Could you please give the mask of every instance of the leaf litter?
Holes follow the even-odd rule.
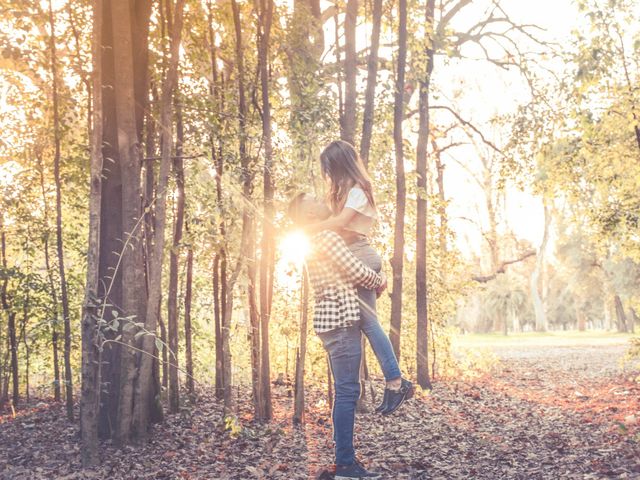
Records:
[[[359,458],[369,467],[392,479],[640,479],[640,385],[618,363],[625,350],[622,346],[582,347],[511,347],[497,351],[500,361],[490,372],[476,378],[438,380],[430,393],[419,394],[391,418],[368,412],[359,414],[356,423],[356,442]],[[273,386],[274,420],[268,424],[253,423],[248,391],[238,409],[238,423],[233,434],[224,428],[221,405],[208,390],[201,391],[196,405],[168,418],[164,424],[155,426],[149,444],[118,449],[106,441],[101,444],[102,465],[93,469],[80,470],[80,439],[78,427],[67,422],[63,405],[50,402],[35,402],[13,415],[0,416],[0,478],[5,479],[296,479],[319,478],[322,470],[332,462],[331,421],[324,385],[308,385],[306,423],[303,427],[292,426],[292,385],[286,384]]]

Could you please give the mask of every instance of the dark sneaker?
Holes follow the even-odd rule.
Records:
[[[388,398],[388,394],[389,390],[385,387],[383,398],[380,404],[376,407],[375,412],[379,413],[386,409],[387,407]]]
[[[361,463],[356,460],[354,464],[347,466],[336,465],[335,480],[369,479],[377,479],[381,478],[381,474],[367,471]]]
[[[384,415],[388,415],[396,411],[405,401],[409,399],[413,396],[414,392],[413,384],[409,381],[403,378],[401,384],[400,390],[389,390],[387,402],[385,409],[380,412]]]

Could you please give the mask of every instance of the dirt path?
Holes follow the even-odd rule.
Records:
[[[626,347],[619,345],[581,345],[577,346],[493,347],[500,362],[490,373],[474,380],[438,382],[432,393],[408,403],[401,414],[388,419],[365,413],[357,418],[358,454],[363,461],[392,479],[568,479],[640,478],[640,385],[630,381],[618,365]],[[0,416],[0,479],[78,479],[83,478],[144,479],[307,479],[320,466],[332,460],[330,420],[323,390],[310,393],[306,429],[293,428],[289,422],[291,409],[290,387],[274,387],[276,421],[266,426],[251,425],[248,404],[240,411],[241,433],[234,439],[220,429],[220,407],[205,394],[195,409],[173,417],[157,429],[149,446],[118,450],[105,443],[103,449],[104,464],[97,470],[79,472],[78,428],[65,422],[62,406],[40,403],[13,419]]]

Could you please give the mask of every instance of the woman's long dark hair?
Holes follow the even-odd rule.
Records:
[[[336,140],[327,145],[320,155],[322,176],[330,180],[330,188],[328,199],[332,210],[336,215],[343,209],[350,189],[357,185],[363,190],[370,204],[375,208],[375,204],[371,181],[364,165],[353,146],[348,142],[341,140]]]

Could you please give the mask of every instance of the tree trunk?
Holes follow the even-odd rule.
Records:
[[[184,173],[181,149],[181,136],[182,131],[180,105],[176,102],[176,116],[178,124],[178,140],[176,146],[176,156],[173,161],[173,168],[176,184],[176,202],[172,249],[170,253],[170,264],[168,294],[168,338],[170,362],[169,367],[169,411],[177,414],[179,406],[178,350],[179,352],[178,335],[178,281],[180,252],[183,232],[185,205]],[[167,135],[170,130],[163,130]]]
[[[2,304],[2,308],[7,317],[7,328],[8,352],[10,355],[10,368],[12,384],[12,400],[13,406],[17,406],[19,402],[19,385],[18,370],[17,347],[17,340],[15,326],[15,312],[12,311],[9,301],[8,288],[8,276],[5,276],[0,289],[0,300]],[[0,211],[0,251],[2,267],[7,272],[6,243],[6,234],[4,228],[4,220]]]
[[[99,340],[97,324],[98,310],[97,306],[100,302],[98,295],[100,252],[101,190],[103,160],[102,153],[103,124],[102,97],[101,93],[102,81],[103,9],[102,0],[94,0],[93,7],[92,56],[93,84],[92,127],[90,139],[91,154],[90,159],[89,229],[87,260],[87,273],[83,304],[81,329],[82,345],[80,415],[80,426],[82,442],[81,455],[83,467],[92,467],[99,463],[98,444],[98,419],[101,384],[99,362],[100,358],[97,346]]]
[[[62,221],[60,164],[61,158],[61,136],[59,112],[57,60],[54,13],[53,13],[52,0],[48,0],[50,35],[49,41],[50,51],[50,65],[52,77],[52,89],[54,144],[54,175],[56,194],[56,242],[62,306],[64,333],[64,358],[65,380],[66,413],[69,420],[73,420],[73,386],[71,366],[71,334],[69,304],[64,259]]]
[[[627,321],[626,316],[622,302],[620,296],[616,294],[614,297],[615,310],[616,314],[616,324],[618,332],[627,333]]]
[[[293,420],[294,424],[304,424],[305,420],[305,395],[304,378],[307,343],[309,286],[307,273],[305,268],[302,275],[301,286],[300,317],[300,327],[299,346],[296,352],[294,399],[294,411]]]
[[[53,356],[54,382],[54,400],[57,402],[61,401],[61,382],[59,364],[59,354],[57,325],[58,319],[58,304],[55,283],[51,266],[49,244],[49,212],[44,179],[44,166],[41,157],[38,156],[41,189],[43,202],[43,210],[45,229],[43,237],[44,249],[45,268],[47,272],[48,283],[52,302],[51,307],[53,314],[51,321],[52,352]]]
[[[629,326],[629,333],[635,334],[635,326],[640,320],[634,308],[631,307],[629,310],[630,310]]]
[[[114,66],[117,73],[115,80],[116,119],[118,128],[117,143],[122,176],[122,230],[125,243],[121,251],[122,283],[122,309],[125,316],[132,316],[138,323],[146,317],[146,298],[144,274],[144,262],[141,237],[141,224],[143,217],[140,205],[141,194],[140,173],[141,159],[136,114],[137,110],[135,89],[136,81],[134,66],[132,9],[129,0],[111,0],[112,18],[119,20],[113,22],[113,46]],[[134,382],[136,375],[136,360],[134,330],[130,328],[122,331],[122,345],[120,363],[120,379],[115,441],[119,444],[124,444],[130,439],[133,419]]]
[[[185,361],[187,388],[192,400],[195,398],[195,392],[192,349],[192,333],[191,316],[192,294],[193,272],[193,246],[188,246],[187,259],[186,286],[184,301],[184,318],[185,340]]]
[[[427,167],[427,149],[430,131],[429,118],[429,101],[430,81],[433,68],[434,51],[431,37],[427,42],[426,52],[427,64],[423,73],[423,77],[419,79],[419,110],[418,139],[416,155],[417,192],[416,203],[417,210],[416,227],[416,309],[417,315],[416,342],[417,382],[424,389],[431,388],[431,382],[429,376],[428,347],[428,295],[427,272]],[[435,0],[428,0],[426,8],[426,25],[434,25]]]
[[[251,195],[253,187],[253,177],[246,146],[246,121],[247,107],[245,95],[244,58],[242,38],[242,27],[240,17],[240,10],[236,0],[231,1],[236,40],[235,53],[237,72],[238,101],[239,147],[244,201],[240,255],[237,266],[241,266],[242,262],[246,260],[248,283],[247,291],[250,325],[252,388],[256,418],[264,418],[264,402],[261,390],[262,383],[260,377],[261,370],[260,363],[260,320],[256,301],[255,236],[255,223],[251,206]]]
[[[358,0],[347,0],[344,24],[345,48],[345,61],[344,65],[345,79],[344,110],[344,114],[341,120],[341,139],[353,144],[355,139],[356,114],[357,110],[357,65],[356,42],[356,30],[358,10]]]
[[[402,292],[403,284],[405,211],[406,203],[406,184],[404,162],[402,124],[404,117],[404,91],[407,45],[407,0],[398,0],[398,15],[399,19],[398,34],[398,54],[394,101],[394,124],[393,131],[395,155],[396,183],[396,214],[395,218],[393,256],[391,262],[393,279],[391,297],[391,313],[390,340],[397,358],[400,359],[400,348],[402,313]]]
[[[261,348],[260,374],[263,405],[262,412],[262,420],[270,420],[272,416],[270,373],[269,326],[271,313],[273,290],[273,277],[275,253],[275,233],[273,224],[275,213],[274,201],[273,160],[271,111],[269,96],[270,91],[269,80],[269,47],[273,8],[273,0],[257,0],[259,4],[258,62],[259,66],[262,103],[262,134],[264,147],[263,194],[264,203],[263,214],[260,268],[260,294]]]
[[[545,309],[545,300],[542,296],[539,289],[539,282],[540,276],[543,271],[544,263],[544,256],[548,242],[549,232],[549,227],[551,219],[549,208],[545,201],[544,210],[544,225],[543,236],[536,260],[536,265],[534,270],[531,275],[530,283],[531,293],[533,303],[535,318],[535,330],[539,332],[543,332],[547,330],[547,321]]]
[[[367,64],[367,80],[365,94],[365,100],[361,141],[360,146],[360,156],[365,165],[368,167],[375,108],[375,91],[377,83],[378,55],[381,26],[382,10],[382,0],[373,0],[372,27],[371,44]]]
[[[178,67],[182,28],[184,0],[177,0],[170,47],[170,63],[162,88],[160,124],[162,132],[161,157],[157,190],[155,241],[151,260],[149,264],[151,277],[149,283],[150,287],[148,305],[145,320],[145,330],[152,333],[156,332],[160,308],[165,230],[166,226],[166,199],[173,146],[172,121],[172,100],[178,80]],[[139,374],[135,392],[134,423],[134,435],[143,441],[147,440],[150,414],[149,407],[153,404],[154,380],[152,374],[156,341],[154,334],[143,335],[142,346],[143,354],[140,359]],[[172,368],[178,362],[172,356],[169,371],[170,383]],[[171,352],[178,352],[171,347],[171,331],[169,337]],[[170,409],[174,406],[170,395]]]
[[[29,291],[27,291],[25,299],[23,303],[23,313],[21,329],[21,338],[23,342],[25,351],[25,398],[27,405],[30,400],[30,349],[27,337],[27,328],[29,308],[30,298]]]
[[[213,284],[214,306],[215,352],[215,375],[216,395],[217,399],[225,399],[225,390],[231,386],[225,381],[224,372],[225,357],[227,353],[223,348],[223,336],[225,332],[223,325],[225,321],[226,287],[226,252],[225,248],[226,236],[226,228],[224,218],[222,190],[222,178],[224,167],[224,158],[222,154],[221,139],[214,130],[210,133],[211,141],[211,152],[213,164],[215,168],[215,180],[217,208],[220,214],[218,229],[220,237],[219,244],[214,255],[212,280]],[[212,102],[219,108],[218,112],[222,111],[224,97],[220,91],[216,55],[215,38],[212,26],[213,22],[212,4],[209,0],[207,4],[208,14],[208,34],[210,53],[211,74],[210,91]]]
[[[214,317],[215,351],[215,393],[217,399],[224,399],[224,388],[222,364],[222,326],[221,321],[222,319],[221,312],[220,271],[220,257],[216,252],[213,263],[213,271],[212,275],[213,287]]]
[[[447,250],[447,239],[448,221],[446,207],[446,200],[444,186],[444,174],[445,166],[442,161],[441,154],[437,149],[434,141],[432,144],[434,150],[436,171],[437,171],[437,176],[436,181],[438,189],[438,205],[439,227],[439,237],[440,251],[444,254]]]
[[[139,138],[148,96],[148,34],[151,5],[151,0],[109,0],[102,3],[101,42],[101,88],[94,89],[95,95],[102,94],[102,157],[108,160],[103,163],[101,190],[98,295],[105,308],[100,313],[102,318],[111,319],[124,316],[133,316],[139,321],[144,321],[146,308],[146,288],[144,278],[144,257],[140,240],[140,225],[143,220],[141,209]],[[99,432],[103,437],[118,436],[121,413],[131,419],[132,383],[135,359],[131,348],[134,331],[121,331],[128,321],[121,321],[119,331],[100,330],[100,378],[103,382],[98,389],[101,395],[100,401]],[[124,427],[121,438],[124,442],[129,429]],[[123,371],[128,373],[122,378]]]

